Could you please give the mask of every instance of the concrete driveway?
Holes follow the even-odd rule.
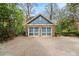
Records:
[[[0,44],[0,55],[5,56],[79,56],[79,38],[77,37],[30,37],[18,36],[20,37],[16,37],[15,39],[2,44]]]

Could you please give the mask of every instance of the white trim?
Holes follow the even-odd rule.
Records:
[[[39,36],[39,29],[38,27],[38,32],[34,32],[35,28],[33,26],[33,36]],[[38,35],[35,35],[35,33],[38,33]]]
[[[52,32],[53,32],[51,27],[51,35],[52,37]]]
[[[29,27],[28,29],[28,37],[29,35]]]
[[[49,26],[45,27],[46,31],[45,33],[47,34],[43,35],[41,34],[43,33],[42,30],[43,27],[38,27],[38,33],[37,31],[38,35],[35,35],[34,30],[35,30],[33,26],[33,35],[29,35],[30,32],[29,31],[30,26],[28,29],[28,36],[35,37],[40,37],[38,36],[43,37],[47,37],[45,36],[49,37],[47,36],[52,36],[52,32],[52,28],[50,27],[51,28],[51,32],[48,33],[51,33],[51,35],[47,35],[48,31],[47,33],[47,29],[48,27]]]
[[[52,24],[27,24],[30,25],[54,25]]]
[[[45,27],[46,31],[46,32],[42,32],[42,27],[41,30],[41,36],[52,36],[52,28],[50,26],[51,30],[51,35],[47,35],[48,32],[47,32],[47,28],[49,27]],[[42,33],[46,33],[45,35],[42,35]],[[49,31],[49,33],[50,33],[50,32]]]
[[[52,24],[27,24],[30,25],[54,25]]]
[[[51,21],[46,18],[41,14],[38,15],[30,20],[26,22],[28,23],[32,21],[33,19],[34,21],[36,17],[41,16],[45,18],[45,20],[46,20],[51,23],[53,24],[52,21]]]

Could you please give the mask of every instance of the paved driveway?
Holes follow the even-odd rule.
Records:
[[[25,37],[21,36],[16,38],[15,39],[3,44],[0,44],[0,55],[6,55],[4,56],[8,55],[12,55],[13,57],[13,55],[18,56],[26,56],[24,55],[28,56],[26,55],[31,56],[58,56],[56,55],[60,56],[59,55],[63,56],[61,55],[70,56],[74,56],[72,55],[76,56],[74,55],[78,56],[77,55],[79,56],[79,38],[75,37],[35,37],[37,38],[33,37]]]

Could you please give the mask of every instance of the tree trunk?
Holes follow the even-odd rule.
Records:
[[[50,5],[50,12],[51,10],[50,15],[50,20],[52,20],[53,8],[53,6],[51,2]]]

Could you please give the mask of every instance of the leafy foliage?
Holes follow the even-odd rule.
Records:
[[[60,34],[61,35],[66,35],[75,34],[77,31],[74,21],[70,18],[69,17],[65,17],[63,20],[59,21],[59,22],[56,29],[56,33]]]
[[[15,16],[16,14],[16,19],[14,24],[15,34],[18,35],[23,33],[24,29],[23,25],[24,17],[23,12],[22,11],[17,9],[16,12]]]
[[[60,35],[72,35],[73,34],[73,35],[79,36],[79,33],[77,27],[75,23],[77,19],[78,20],[78,17],[77,14],[78,14],[77,9],[79,8],[79,4],[78,3],[69,3],[69,4],[67,4],[67,6],[65,7],[66,8],[66,15],[64,16],[64,18],[62,18],[62,20],[59,20],[59,23],[57,24],[56,33],[59,33]],[[67,16],[66,15],[67,15]]]
[[[4,4],[2,3],[2,4],[0,4],[0,42],[5,41],[5,40],[11,39],[12,37],[14,37],[17,32],[22,32],[18,30],[22,29],[22,21],[23,21],[22,11],[20,10],[16,7],[17,4]],[[18,29],[19,26],[19,29]],[[17,24],[19,24],[17,25]],[[18,23],[19,22],[19,23]]]

